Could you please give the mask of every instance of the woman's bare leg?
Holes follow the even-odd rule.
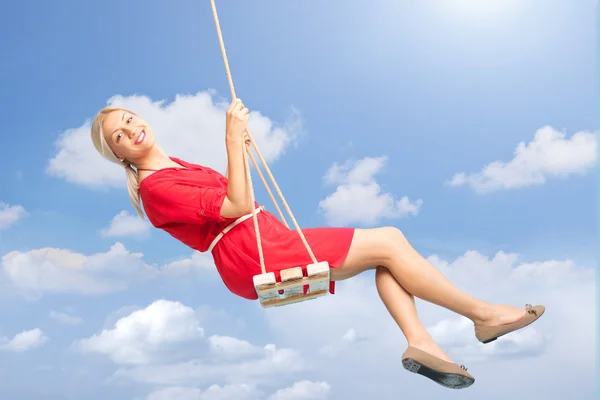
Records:
[[[405,290],[386,267],[381,266],[376,269],[376,282],[378,292],[385,306],[404,334],[407,340],[409,346],[418,348],[434,356],[449,362],[453,362],[447,354],[436,344],[419,319],[414,299],[414,297]]]
[[[475,323],[482,325],[493,325],[512,322],[517,320],[525,314],[525,310],[508,306],[491,304],[475,298],[457,288],[411,246],[404,236],[398,229],[391,227],[370,229],[357,229],[348,255],[342,266],[331,270],[332,280],[342,280],[358,274],[368,269],[384,266],[389,270],[399,284],[409,293],[424,300],[446,308],[470,319]]]

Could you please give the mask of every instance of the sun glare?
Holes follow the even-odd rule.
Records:
[[[463,16],[470,19],[481,19],[492,20],[499,17],[505,17],[509,14],[513,13],[518,9],[519,5],[523,1],[515,0],[444,0],[442,3],[446,12],[450,14]]]

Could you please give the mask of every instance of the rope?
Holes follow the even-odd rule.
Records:
[[[272,201],[273,202],[284,225],[289,229],[289,227],[280,208],[269,187],[264,177],[251,152],[248,152],[253,163],[255,168],[257,171]]]
[[[295,227],[297,232],[305,247],[313,263],[317,263],[316,258],[296,220],[291,210],[260,151],[249,129],[245,130],[250,139],[251,145],[255,150],[260,160],[271,180],[287,212]],[[227,57],[216,8],[215,0],[211,0],[211,4],[217,32],[232,98],[233,99],[237,98]],[[280,214],[283,220],[283,216],[261,172],[252,155],[250,148],[246,148],[244,152],[244,161],[246,173],[246,179],[250,192],[252,203],[254,205],[254,193],[249,165],[246,155],[247,150],[271,198]],[[253,207],[253,219],[262,273],[266,273],[260,235],[255,207]]]

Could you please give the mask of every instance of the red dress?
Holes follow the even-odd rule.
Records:
[[[171,157],[173,161],[185,168],[168,168],[157,171],[142,180],[140,187],[140,195],[146,215],[153,226],[162,229],[191,248],[201,252],[206,252],[214,238],[228,225],[236,220],[220,217],[220,209],[227,192],[227,178],[212,169]],[[253,276],[262,273],[260,265],[253,220],[250,218],[231,229],[213,248],[212,253],[216,267],[224,283],[232,293],[247,299],[258,299],[253,283]],[[274,272],[277,280],[280,281],[279,270],[300,266],[304,267],[312,261],[297,232],[288,228],[271,213],[264,211],[257,214],[265,264],[267,272]],[[339,267],[344,261],[350,248],[354,232],[354,228],[304,228],[300,226],[318,262],[327,260],[331,268]],[[330,281],[330,293],[334,293],[335,283]]]

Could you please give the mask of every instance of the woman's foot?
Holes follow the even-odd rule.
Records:
[[[454,389],[460,389],[469,387],[474,383],[475,379],[467,372],[467,368],[439,358],[416,347],[409,346],[402,356],[402,363],[404,368],[409,371],[426,377],[443,386]]]
[[[408,342],[409,347],[413,347],[429,354],[437,358],[450,363],[455,363],[437,344],[431,337],[419,340],[412,340]]]
[[[476,337],[483,343],[488,343],[495,340],[501,336],[511,332],[525,327],[537,320],[545,311],[545,306],[532,306],[527,304],[524,309],[505,305],[491,305],[489,309],[482,313],[480,319],[474,320]]]
[[[479,317],[473,322],[478,326],[494,326],[512,323],[519,320],[525,315],[526,311],[525,309],[506,305],[496,305],[492,304],[485,310],[481,312]]]

